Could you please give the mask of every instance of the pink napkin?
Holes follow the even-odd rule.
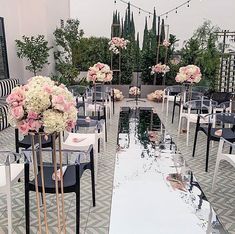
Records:
[[[60,169],[58,169],[56,175],[59,182],[61,179]],[[63,176],[67,168],[67,166],[63,166],[62,169],[62,176]],[[52,174],[52,179],[55,180],[56,180],[55,175],[55,173]]]
[[[216,136],[221,136],[222,134],[222,129],[218,129],[220,130],[216,130],[215,133]]]

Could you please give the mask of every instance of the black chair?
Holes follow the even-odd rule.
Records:
[[[230,101],[230,100],[232,96],[232,94],[228,92],[211,92],[213,93],[208,93],[207,97],[208,95],[208,99],[209,98],[213,100],[218,102],[218,104],[220,104],[224,102]]]
[[[215,114],[210,114],[206,116],[204,116],[198,115],[195,134],[193,150],[193,155],[192,153],[193,158],[195,156],[196,144],[197,144],[198,132],[201,131],[207,136],[207,140],[206,159],[206,165],[205,170],[207,173],[208,169],[209,155],[210,145],[210,141],[219,141],[221,136],[222,137],[231,142],[235,142],[235,114],[233,113],[213,113]],[[218,130],[222,130],[222,134],[218,134]],[[204,124],[203,122],[202,124],[201,118],[205,120]]]
[[[91,170],[91,178],[92,198],[93,206],[95,206],[95,184],[94,161],[94,157],[93,148],[91,145],[87,153],[90,157],[90,161],[85,163],[80,163],[80,157],[78,156],[74,164],[68,165],[63,177],[63,189],[64,193],[69,193],[74,192],[76,195],[76,234],[79,234],[80,224],[80,180],[85,170]],[[25,204],[26,226],[26,234],[30,234],[30,200],[29,196],[31,191],[36,191],[35,180],[30,180],[30,166],[29,162],[32,160],[30,158],[32,151],[25,151],[26,158],[25,169],[24,171],[25,175]],[[43,162],[44,182],[45,189],[45,193],[56,194],[55,181],[51,178],[54,171],[54,165],[50,163]],[[38,189],[42,194],[42,183],[40,170],[40,166],[38,166],[39,169],[37,177],[38,179]],[[71,152],[80,154],[85,152],[63,150],[64,153],[68,153]],[[59,193],[61,193],[61,186],[59,181],[58,183]],[[47,150],[43,150],[44,153]],[[39,157],[39,154],[36,155]],[[59,165],[56,166],[59,168]]]
[[[19,131],[16,127],[15,132],[15,143],[16,153],[19,153],[19,150],[20,148],[27,149],[31,147],[31,137],[28,135],[24,136],[22,140],[19,140]],[[49,135],[47,139],[43,138],[42,139],[42,148],[53,148],[52,139],[53,138]],[[38,137],[39,136],[35,136],[35,144],[39,142]]]
[[[202,99],[203,95],[202,93],[198,92],[191,91],[187,92],[189,91],[185,91],[177,95],[175,95],[174,99],[172,115],[172,123],[173,125],[175,114],[175,108],[178,107],[179,109],[179,116],[180,114],[180,108],[183,103],[183,105],[188,101],[194,100],[198,100]],[[180,99],[181,100],[177,101],[177,98],[180,94]]]

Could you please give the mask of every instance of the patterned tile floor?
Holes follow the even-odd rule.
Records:
[[[235,234],[235,177],[234,168],[227,163],[222,163],[220,168],[217,186],[215,192],[211,194],[211,184],[215,163],[217,148],[217,144],[211,149],[210,156],[209,173],[204,173],[205,159],[205,138],[202,133],[198,139],[198,146],[195,158],[191,158],[194,131],[194,127],[191,128],[190,139],[190,143],[187,148],[185,144],[185,135],[181,135],[177,142],[177,122],[178,118],[177,113],[173,126],[170,122],[170,116],[167,120],[161,110],[161,104],[155,103],[151,103],[147,102],[138,104],[141,106],[151,106],[155,107],[162,121],[177,143],[179,148],[193,171],[203,190],[219,216],[223,224],[231,234]],[[81,229],[80,233],[87,234],[107,234],[109,229],[110,214],[112,195],[113,180],[116,148],[117,132],[120,106],[134,106],[135,102],[126,102],[125,100],[116,104],[115,114],[108,125],[108,139],[107,150],[102,152],[99,162],[99,169],[96,190],[97,200],[96,207],[92,207],[91,202],[90,175],[88,172],[83,175],[81,188]],[[12,188],[13,200],[13,223],[14,233],[25,233],[24,206],[24,202],[23,181],[18,183]],[[66,197],[66,205],[67,233],[74,233],[75,227],[75,194],[68,194]],[[0,132],[0,150],[14,150],[14,132],[11,127]],[[48,215],[49,219],[50,233],[57,233],[55,218],[56,219],[55,200],[52,194],[47,197],[47,203],[49,207]],[[6,200],[4,196],[0,194],[0,233],[7,233],[7,219]],[[37,225],[35,213],[36,209],[35,202],[35,195],[32,191],[30,204],[31,206],[31,233],[37,233]]]

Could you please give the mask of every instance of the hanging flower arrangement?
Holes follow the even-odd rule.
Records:
[[[115,54],[119,54],[121,48],[122,49],[126,49],[127,47],[127,43],[128,45],[129,41],[124,39],[124,38],[117,37],[113,37],[109,42],[110,43],[108,43],[110,47],[109,46],[109,50],[113,52]]]
[[[172,44],[167,40],[166,39],[163,41],[163,45],[164,47],[168,47]]]
[[[152,66],[152,69],[151,74],[158,73],[163,73],[164,74],[170,71],[170,70],[169,66],[168,66],[164,64],[159,63],[159,64],[154,65],[156,66]]]
[[[133,96],[141,95],[139,94],[141,93],[139,88],[135,86],[131,87],[129,90],[129,94]]]
[[[113,76],[112,77],[112,72],[107,64],[104,64],[99,62],[93,65],[93,66],[89,68],[87,75],[87,80],[88,82],[92,81],[93,83],[100,82],[110,82],[112,80]]]
[[[180,66],[179,72],[178,72],[176,77],[175,78],[176,82],[183,83],[185,82],[190,83],[199,83],[202,77],[202,75],[199,67],[198,67],[194,65],[187,65],[189,66],[181,67]]]
[[[55,132],[61,132],[65,130],[71,131],[74,127],[76,122],[77,116],[76,102],[73,96],[64,85],[57,85],[48,77],[36,76],[31,78],[26,85],[14,88],[11,93],[7,98],[7,102],[9,106],[9,111],[8,113],[10,125],[19,129],[22,134],[26,135],[30,132],[37,132],[42,131],[46,134],[51,134]]]

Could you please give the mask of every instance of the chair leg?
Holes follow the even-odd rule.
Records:
[[[95,193],[95,178],[94,163],[94,152],[92,148],[90,160],[91,166],[91,176],[92,192],[92,196],[93,208],[96,204]]]
[[[190,122],[188,118],[187,120],[187,131],[186,135],[187,133],[186,140],[186,144],[188,147],[189,141],[189,134],[190,126]]]
[[[194,140],[193,151],[192,157],[196,156],[195,155],[195,153],[197,141],[199,129],[198,130],[198,125],[197,123],[197,127],[196,127]]]
[[[212,187],[212,192],[214,192],[216,180],[218,172],[220,162],[220,158],[218,158],[219,156],[218,154],[217,157],[215,169],[213,178]]]
[[[182,116],[180,115],[178,127],[178,137],[180,135],[181,125],[182,120]]]
[[[77,185],[76,188],[76,234],[79,234],[80,228],[80,185]]]
[[[210,138],[211,137],[207,136],[207,144],[206,157],[206,164],[205,171],[208,172],[208,168],[209,156],[210,140]]]
[[[12,208],[11,193],[11,189],[10,185],[9,185],[7,193],[7,205],[8,221],[8,233],[11,234],[12,232]]]
[[[175,107],[175,101],[173,105],[172,119],[172,125],[174,121]]]
[[[80,178],[81,180],[80,175],[80,166],[78,163],[76,166],[76,184],[75,188],[76,200],[76,234],[79,234],[80,230]]]
[[[28,188],[29,184],[29,165],[27,164],[25,164],[25,212],[26,228],[26,234],[29,234],[30,232],[30,211],[29,194],[29,186]]]

